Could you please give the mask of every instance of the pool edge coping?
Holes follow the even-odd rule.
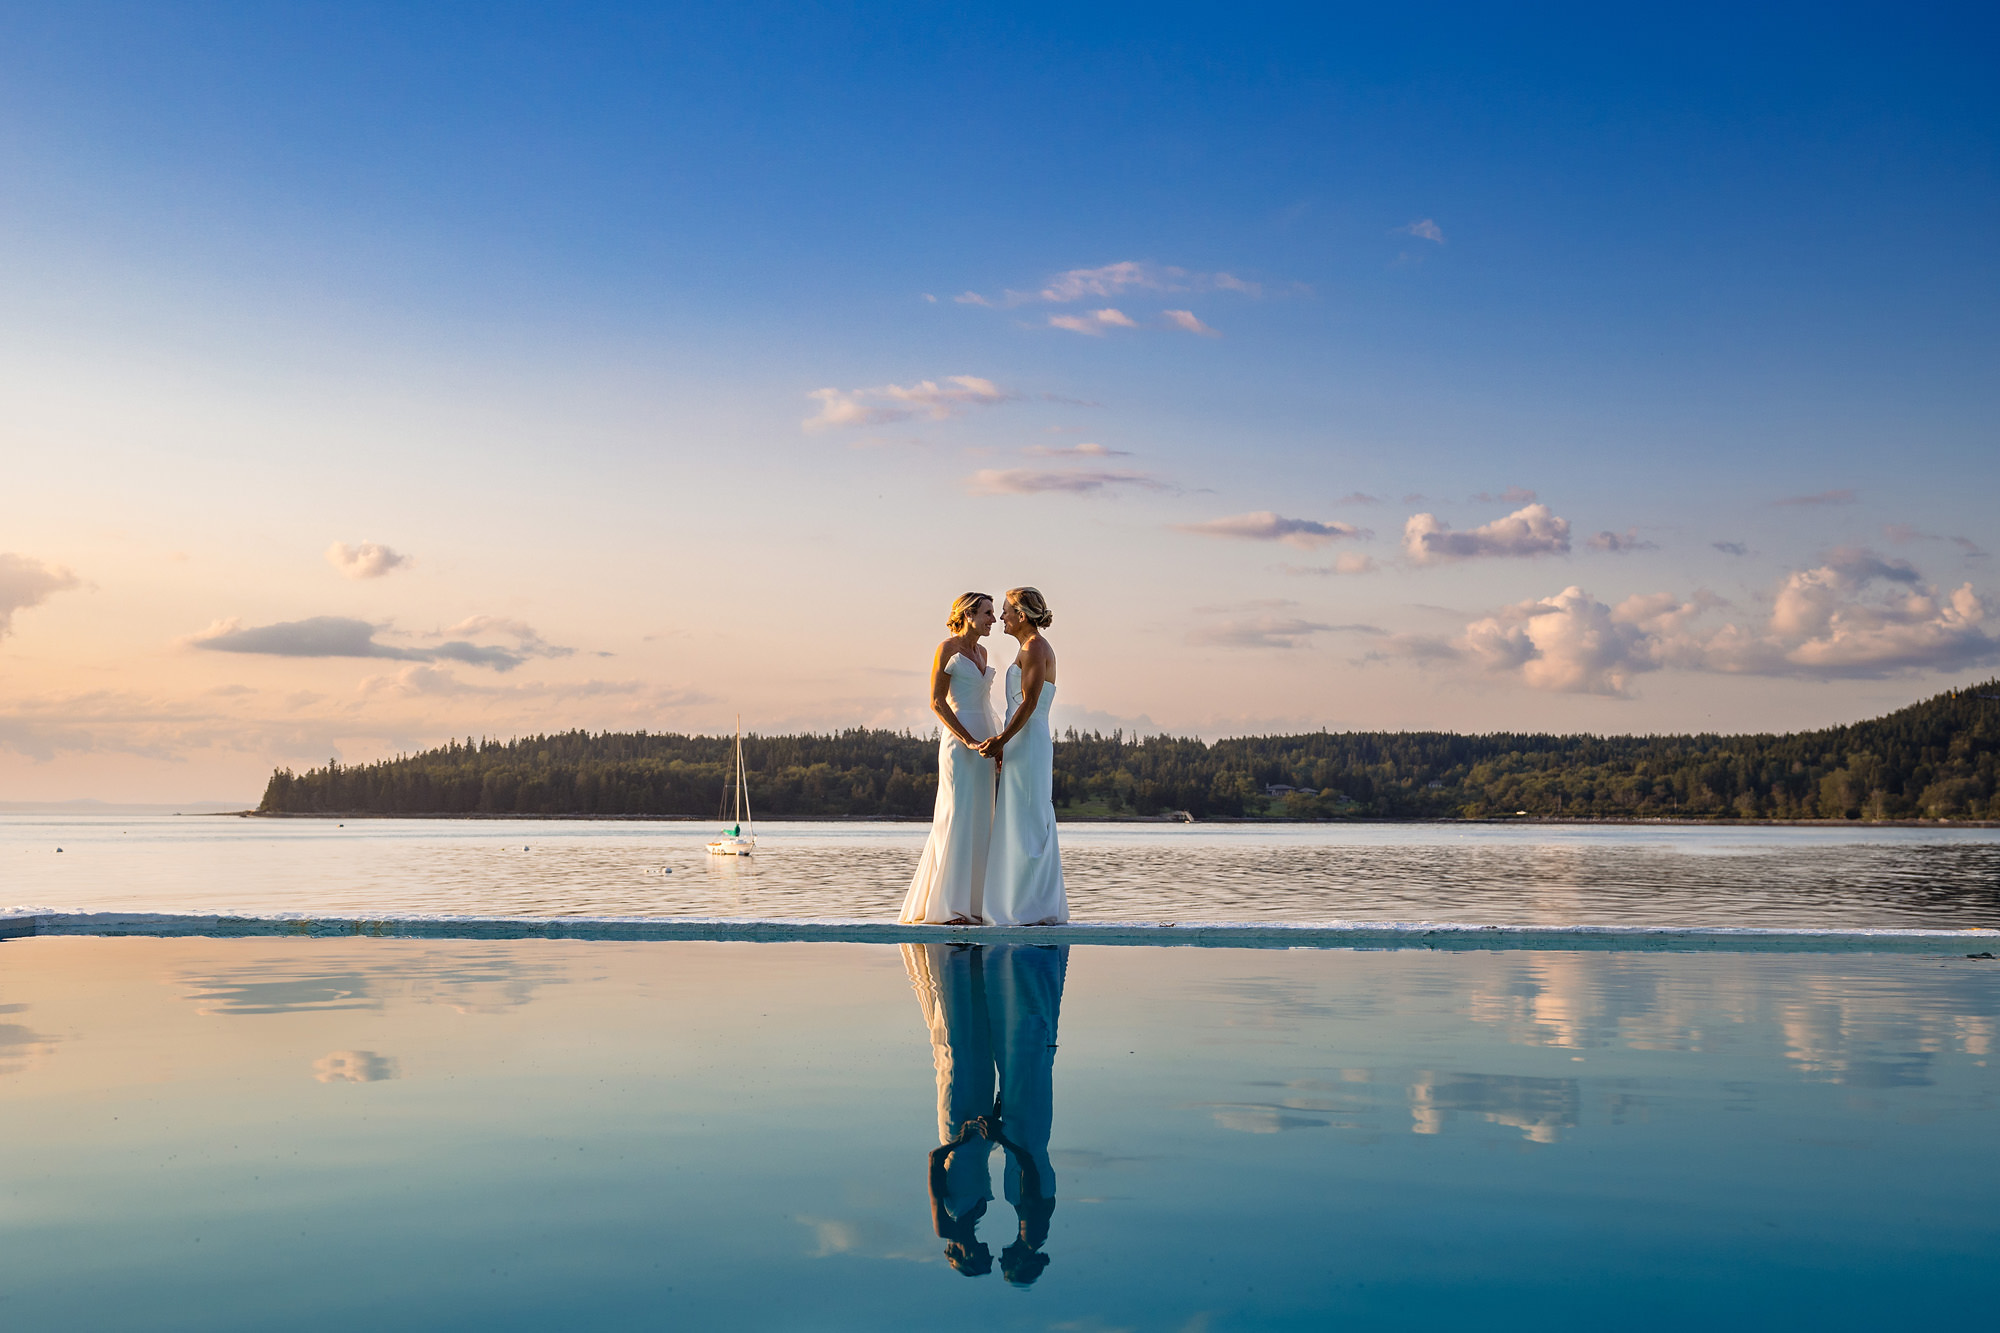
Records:
[[[378,916],[284,912],[264,915],[93,911],[18,908],[0,912],[0,940],[48,936],[143,937],[366,937],[412,939],[854,943],[1075,944],[1268,948],[1733,952],[1844,952],[1953,953],[1966,944],[2000,944],[2000,928],[1854,928],[1562,925],[1531,925],[1337,920],[1320,922],[1122,921],[1040,926],[963,927],[898,923],[872,919],[786,919],[618,917],[519,917],[413,914]]]

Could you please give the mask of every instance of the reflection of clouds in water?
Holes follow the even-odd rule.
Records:
[[[1986,1066],[2000,1030],[2000,971],[1984,961],[1816,955],[1707,956],[1632,952],[1440,954],[1383,984],[1383,973],[1357,959],[1350,977],[1329,970],[1316,981],[1258,976],[1208,986],[1201,992],[1225,1025],[1294,1028],[1302,1044],[1325,1052],[1377,1049],[1379,1066],[1298,1070],[1298,1077],[1243,1081],[1241,1099],[1184,1103],[1223,1130],[1264,1135],[1297,1129],[1463,1135],[1494,1125],[1539,1145],[1564,1142],[1575,1130],[1647,1123],[1671,1108],[1645,1080],[1611,1075],[1629,1068],[1618,1052],[1666,1052],[1672,1068],[1714,1078],[1753,1059],[1761,1073],[1732,1092],[1748,1110],[1777,1086],[1822,1083],[1870,1093],[1944,1085],[1957,1065]],[[1481,1069],[1414,1069],[1393,1052],[1471,1040],[1484,1050]]]
[[[1541,954],[1505,959],[1498,972],[1475,981],[1466,1003],[1466,1015],[1477,1024],[1499,1028],[1513,1045],[1701,1052],[1749,1040],[1758,1029],[1771,1031],[1794,1069],[1822,1080],[1870,1088],[1928,1085],[1935,1054],[1948,1050],[1979,1058],[1989,1055],[2000,1007],[2000,993],[1964,969],[1864,968],[1858,973],[1774,957],[1692,967],[1685,957],[1670,960],[1639,954]]]
[[[1285,1108],[1272,1105],[1239,1104],[1234,1106],[1214,1107],[1211,1111],[1214,1121],[1222,1128],[1254,1134],[1268,1134],[1297,1129],[1327,1127],[1331,1122],[1324,1119],[1298,1115]]]
[[[56,1039],[36,1032],[20,1023],[0,1022],[0,1076],[21,1072],[37,1064],[53,1051]],[[0,1014],[10,1015],[24,1013],[29,1006],[17,1004],[0,1005]]]
[[[1470,1073],[1442,1074],[1425,1071],[1419,1073],[1408,1089],[1413,1134],[1438,1134],[1444,1130],[1448,1113],[1472,1114],[1491,1123],[1522,1130],[1528,1140],[1539,1143],[1555,1143],[1560,1131],[1578,1126],[1582,1097],[1577,1079]]]
[[[184,977],[179,980],[202,1014],[264,1014],[373,1008],[377,1003],[368,998],[368,979],[360,973],[344,972],[248,979],[234,976],[197,978]]]
[[[1199,1103],[1209,1109],[1219,1127],[1242,1132],[1262,1134],[1335,1125],[1342,1128],[1360,1128],[1375,1105],[1368,1089],[1342,1086],[1367,1079],[1355,1080],[1346,1076],[1368,1072],[1344,1069],[1342,1083],[1313,1078],[1251,1081],[1247,1086],[1285,1089],[1292,1094],[1259,1101]]]
[[[350,1050],[330,1052],[313,1063],[313,1070],[316,1081],[323,1083],[348,1082],[365,1083],[400,1078],[399,1064],[394,1057],[380,1055],[371,1051]]]
[[[793,1219],[813,1232],[814,1247],[806,1252],[809,1258],[824,1258],[839,1255],[905,1261],[927,1262],[932,1258],[929,1237],[923,1232],[897,1226],[879,1218],[831,1219],[798,1215]]]
[[[330,966],[314,967],[303,953],[298,960],[259,958],[223,974],[182,974],[173,980],[204,1015],[278,1014],[380,1008],[387,999],[448,1005],[459,1013],[502,1013],[530,1003],[539,988],[571,981],[570,970],[559,964],[523,958],[517,950],[460,945],[411,953],[393,950],[359,965],[349,956]]]

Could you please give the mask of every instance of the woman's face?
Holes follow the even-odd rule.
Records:
[[[990,635],[996,618],[992,599],[981,599],[969,620],[969,625],[975,638],[983,638]]]
[[[1017,604],[1010,599],[1003,603],[1000,613],[1001,624],[1004,630],[1011,635],[1017,635],[1025,625],[1025,617]]]

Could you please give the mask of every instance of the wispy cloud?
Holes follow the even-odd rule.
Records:
[[[1781,498],[1771,502],[1774,507],[1818,507],[1848,505],[1857,502],[1856,492],[1850,489],[1836,489],[1813,494]]]
[[[429,636],[434,637],[503,635],[513,638],[522,654],[529,656],[555,658],[571,656],[575,651],[572,647],[550,644],[530,625],[517,619],[488,615],[474,615]]]
[[[1537,492],[1531,489],[1514,485],[1498,493],[1482,492],[1470,497],[1470,502],[1488,504],[1498,503],[1518,506],[1533,503],[1539,498]]]
[[[1162,312],[1163,316],[1174,327],[1184,331],[1206,337],[1221,337],[1219,332],[1199,319],[1192,311],[1183,309],[1169,309]]]
[[[342,542],[334,542],[325,553],[326,559],[345,577],[358,580],[378,578],[411,564],[413,558],[380,543],[366,542],[351,546]]]
[[[1084,442],[1073,446],[1055,447],[1036,445],[1026,447],[1023,452],[1029,456],[1042,457],[1087,457],[1094,458],[1131,456],[1131,451],[1111,449],[1095,442]]]
[[[81,582],[70,569],[20,554],[0,553],[0,638],[12,633],[14,614],[42,604],[51,594],[77,588]]]
[[[1214,622],[1191,629],[1184,638],[1192,645],[1265,649],[1292,649],[1308,645],[1316,634],[1335,632],[1382,633],[1376,626],[1319,622],[1288,613],[1296,603],[1286,599],[1260,599],[1229,606],[1207,606],[1195,608],[1197,614],[1224,617]]]
[[[909,386],[895,384],[847,391],[831,388],[818,389],[807,395],[821,403],[818,412],[801,423],[808,433],[834,428],[873,426],[918,418],[942,420],[957,416],[973,407],[992,406],[1023,397],[1017,392],[1001,388],[992,380],[975,376],[950,376],[942,382],[925,380]]]
[[[1741,557],[1748,555],[1748,548],[1744,543],[1729,541],[1716,541],[1710,543],[1712,548],[1718,551],[1729,555]]]
[[[1422,218],[1392,229],[1392,234],[1405,234],[1441,245],[1445,244],[1445,236],[1440,227],[1432,218]]]
[[[350,617],[323,616],[246,628],[236,620],[220,621],[183,641],[189,646],[208,651],[294,658],[362,658],[424,663],[446,661],[507,672],[533,657],[568,657],[574,649],[546,643],[532,628],[516,621],[480,615],[430,637],[454,634],[478,636],[497,631],[517,640],[513,647],[475,643],[468,638],[450,638],[431,647],[412,647],[383,642],[376,637],[386,627]]]
[[[1054,315],[1049,318],[1048,325],[1092,336],[1103,336],[1109,328],[1138,328],[1136,321],[1115,308],[1106,308],[1087,312],[1083,315]]]
[[[1569,552],[1569,523],[1542,504],[1530,504],[1505,517],[1473,529],[1455,531],[1431,513],[1420,513],[1406,520],[1403,548],[1411,560],[1422,565],[1485,557],[1522,557]]]
[[[1609,553],[1621,553],[1634,551],[1659,549],[1657,543],[1640,538],[1634,529],[1629,528],[1623,535],[1606,530],[1601,531],[1589,538],[1586,544],[1592,550]]]
[[[1312,549],[1336,540],[1369,536],[1364,530],[1346,523],[1283,517],[1271,511],[1257,511],[1194,523],[1173,525],[1176,530],[1199,535],[1260,541],[1277,541],[1303,549]]]
[[[1383,504],[1383,498],[1355,490],[1335,501],[1336,504],[1350,504],[1370,506]]]
[[[1949,543],[1959,549],[1964,559],[1982,562],[1991,558],[1991,554],[1969,538],[1961,536],[1948,536],[1924,532],[1907,524],[1893,523],[1884,525],[1884,534],[1889,540],[1898,544],[1906,544],[1916,541]]]
[[[1303,576],[1363,575],[1377,572],[1380,567],[1373,558],[1359,552],[1347,552],[1339,555],[1329,566],[1318,566],[1282,565],[1280,570],[1288,575]]]
[[[1166,483],[1147,473],[1124,471],[1040,471],[1025,469],[986,469],[974,473],[966,481],[970,493],[981,495],[1026,495],[1046,493],[1065,493],[1080,494],[1127,488],[1154,490],[1170,489]]]
[[[1070,304],[1090,300],[1107,300],[1131,293],[1226,292],[1254,299],[1266,294],[1262,284],[1225,272],[1198,272],[1175,266],[1127,260],[1089,268],[1076,268],[1056,274],[1031,291],[1008,290],[995,299],[969,290],[954,298],[957,303],[1002,309],[1037,303]]]

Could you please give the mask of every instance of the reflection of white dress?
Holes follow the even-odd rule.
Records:
[[[1057,687],[1044,683],[1033,715],[1004,748],[985,879],[984,916],[992,925],[1061,924],[1069,919],[1052,800],[1053,739],[1048,718]],[[1009,721],[1022,705],[1021,670],[1017,663],[1008,669],[1006,689]]]
[[[945,923],[957,918],[980,920],[992,825],[996,767],[945,729],[940,740],[938,785],[933,825],[898,919],[906,923]],[[996,734],[988,701],[995,668],[983,672],[963,654],[956,654],[946,663],[950,702],[962,726],[978,741]]]
[[[1068,953],[1068,946],[903,944],[900,950],[930,1033],[937,1079],[940,1143],[952,1142],[969,1118],[996,1117],[1001,1132],[1033,1162],[1039,1191],[1027,1194],[1020,1162],[1008,1153],[1004,1185],[1007,1200],[1019,1209],[1029,1198],[1053,1199],[1057,1188],[1048,1149],[1052,1125],[1052,1072]],[[947,1211],[961,1220],[992,1196],[989,1141],[975,1137],[950,1153],[945,1170]]]

